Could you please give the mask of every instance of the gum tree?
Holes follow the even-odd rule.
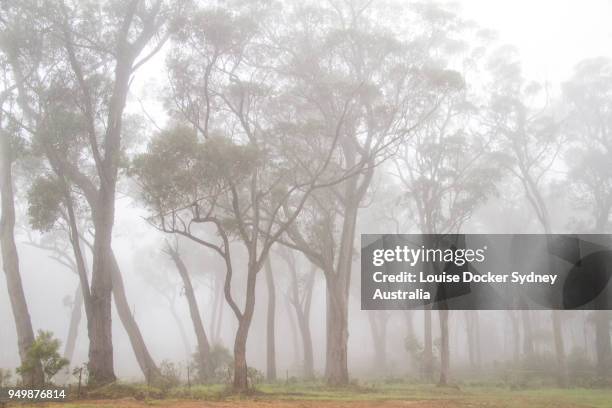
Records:
[[[550,99],[546,87],[524,78],[516,52],[512,47],[505,46],[499,48],[491,57],[488,65],[492,80],[487,90],[489,95],[487,109],[482,123],[498,136],[498,149],[504,152],[508,160],[503,161],[506,169],[520,184],[528,204],[532,209],[543,232],[548,235],[552,232],[551,217],[545,195],[546,183],[558,158],[564,143],[559,127],[559,121],[550,105]],[[558,369],[557,381],[560,386],[567,386],[567,367],[562,329],[561,312],[554,309],[551,313],[554,346]],[[526,330],[531,333],[529,311],[522,311]],[[533,352],[532,335],[527,334],[528,350]]]
[[[32,376],[24,379],[25,384],[36,385],[42,377],[42,367],[39,361],[29,360],[29,352],[35,340],[34,333],[22,282],[19,261],[19,257],[15,241],[15,230],[16,218],[13,170],[16,163],[25,146],[24,134],[15,122],[19,120],[19,113],[16,104],[17,79],[13,63],[23,55],[38,55],[38,29],[28,33],[24,28],[24,22],[28,20],[28,15],[18,8],[8,2],[2,1],[0,5],[0,73],[1,77],[0,102],[0,196],[1,204],[0,227],[0,241],[3,269],[5,274],[10,302],[17,332],[18,350],[22,364],[30,363]],[[28,65],[28,72],[36,70],[36,64]],[[25,47],[30,43],[32,47]]]
[[[268,256],[271,247],[295,220],[312,192],[334,182],[324,177],[337,143],[338,130],[325,128],[325,137],[312,137],[308,131],[321,125],[309,119],[307,110],[302,111],[299,96],[292,93],[287,77],[278,66],[272,49],[264,47],[265,35],[261,28],[274,20],[267,19],[272,11],[257,4],[245,5],[230,12],[219,8],[194,10],[179,37],[183,45],[169,57],[173,117],[187,125],[172,127],[153,138],[147,152],[135,160],[134,173],[142,188],[142,197],[152,213],[151,222],[162,231],[184,236],[217,253],[224,260],[225,272],[224,296],[238,322],[234,345],[234,390],[241,391],[248,389],[246,344],[254,310],[256,279]],[[246,283],[243,306],[232,291],[236,266],[236,243],[241,247],[246,260],[246,267],[242,278]]]
[[[339,152],[334,157],[333,171],[347,171],[355,174],[336,186],[313,194],[299,221],[290,227],[282,243],[301,252],[324,273],[327,290],[327,340],[325,376],[329,385],[341,386],[349,383],[347,355],[348,334],[348,303],[358,214],[368,195],[375,168],[394,154],[398,146],[405,142],[427,117],[433,113],[444,95],[461,85],[436,51],[443,36],[440,30],[431,30],[429,18],[446,20],[451,16],[437,7],[422,5],[416,8],[407,20],[424,29],[425,35],[411,35],[389,26],[381,27],[375,15],[386,12],[365,1],[353,1],[306,8],[297,7],[288,25],[294,30],[277,43],[286,44],[287,59],[292,61],[293,77],[306,103],[326,126],[340,129]],[[342,106],[347,106],[347,114],[339,114]]]
[[[126,2],[111,0],[103,2],[58,0],[44,3],[44,8],[32,8],[33,17],[28,23],[46,26],[45,48],[48,52],[41,60],[41,68],[33,75],[29,75],[20,60],[13,64],[16,74],[20,108],[26,115],[25,127],[30,131],[53,172],[60,182],[78,190],[87,204],[94,228],[92,273],[90,286],[81,285],[85,297],[90,303],[88,316],[89,354],[89,378],[93,382],[102,384],[115,381],[111,325],[111,298],[114,293],[120,316],[127,331],[141,369],[147,378],[156,376],[159,372],[146,348],[140,332],[129,310],[119,269],[111,247],[115,210],[116,188],[125,150],[124,139],[124,112],[131,82],[137,69],[148,61],[163,46],[169,35],[169,23],[172,15],[183,2],[175,2],[132,0]]]
[[[495,164],[495,156],[492,152],[490,140],[482,135],[470,124],[476,109],[466,97],[466,89],[459,89],[442,102],[437,112],[433,115],[417,130],[409,141],[402,145],[394,163],[394,171],[404,192],[398,201],[399,205],[404,205],[417,221],[418,232],[429,234],[458,234],[477,208],[485,202],[496,190],[495,184],[502,175]],[[441,338],[440,353],[440,371],[439,384],[445,386],[448,382],[450,359],[448,319],[450,313],[444,301],[439,304],[439,318]],[[427,312],[425,318],[424,370],[427,377],[432,376],[433,366],[431,359],[431,337],[426,338],[431,329],[431,317],[427,318]]]
[[[574,141],[566,154],[566,161],[570,169],[568,176],[570,182],[572,198],[579,209],[586,210],[590,218],[584,228],[595,233],[606,233],[610,231],[610,214],[612,207],[612,172],[610,168],[610,161],[612,157],[612,60],[605,58],[595,58],[582,61],[576,65],[572,77],[563,84],[563,94],[568,110],[568,117],[563,128],[569,139]],[[599,306],[602,310],[594,311],[597,363],[597,373],[602,377],[609,375],[612,370],[612,345],[610,335],[610,313],[607,309],[607,290],[598,297]]]

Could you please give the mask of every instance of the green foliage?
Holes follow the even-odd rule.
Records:
[[[251,387],[254,387],[259,384],[263,382],[264,378],[264,376],[262,372],[253,367],[248,367],[247,372],[247,376]]]
[[[211,347],[210,354],[210,359],[207,367],[209,372],[201,372],[201,367],[199,363],[199,353],[193,353],[192,367],[197,371],[197,376],[200,382],[205,383],[226,383],[230,381],[233,367],[233,357],[229,350],[221,344],[215,344]]]
[[[227,187],[228,181],[238,184],[254,171],[258,163],[260,154],[253,146],[236,144],[225,138],[212,138],[201,142],[194,131],[186,127],[177,126],[159,134],[150,143],[146,153],[137,156],[134,160],[130,173],[135,176],[141,185],[145,202],[157,211],[167,211],[191,204],[200,197],[216,196]]]
[[[217,380],[227,379],[228,367],[231,367],[233,363],[233,359],[232,355],[229,350],[220,344],[215,344],[211,349],[210,354],[210,358],[211,370],[213,374],[213,378]]]
[[[30,224],[34,229],[44,232],[46,232],[52,229],[61,215],[61,205],[64,198],[64,194],[58,181],[50,177],[42,176],[35,179],[28,192],[28,213]]]
[[[49,383],[58,372],[69,364],[68,360],[60,356],[58,351],[60,347],[60,341],[53,338],[52,332],[40,330],[34,342],[28,351],[26,359],[23,363],[17,370],[19,374],[26,378],[34,374],[37,364],[41,363],[44,377],[44,383]]]

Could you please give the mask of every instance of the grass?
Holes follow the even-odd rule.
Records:
[[[146,394],[143,386],[122,385],[116,388],[106,397],[102,393],[92,396],[96,399],[107,399],[132,397],[142,401],[144,406],[171,407],[180,401],[221,401],[226,406],[247,407],[264,405],[274,407],[274,402],[295,403],[300,406],[314,407],[323,402],[328,406],[333,407],[355,402],[361,407],[368,406],[378,407],[387,405],[392,406],[394,401],[413,401],[415,407],[424,406],[437,406],[437,402],[446,407],[521,408],[525,407],[540,408],[612,408],[612,389],[593,389],[573,388],[569,389],[543,388],[512,390],[508,388],[492,386],[468,386],[443,388],[425,384],[379,383],[357,384],[335,390],[320,383],[307,383],[285,384],[259,384],[256,393],[245,395],[230,394],[223,385],[184,387],[173,389],[165,394],[162,400],[156,392]],[[62,408],[100,408],[99,404],[91,401],[61,403]],[[23,408],[29,405],[18,405]],[[118,403],[117,407],[124,406]]]

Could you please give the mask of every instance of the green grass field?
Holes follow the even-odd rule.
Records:
[[[30,404],[8,405],[23,407],[60,406],[72,408],[91,408],[100,407],[133,408],[145,407],[192,408],[198,407],[301,408],[320,407],[335,408],[356,407],[363,408],[367,407],[388,408],[404,407],[415,408],[496,408],[612,408],[612,390],[575,388],[569,389],[546,388],[515,390],[490,386],[471,386],[442,388],[430,385],[400,384],[371,384],[355,386],[342,389],[331,389],[319,384],[262,384],[250,395],[235,395],[228,393],[223,386],[196,386],[189,388],[179,388],[169,391],[161,398],[153,389],[149,394],[143,386],[121,386],[119,391],[104,396],[110,389],[103,393],[94,394],[91,399],[53,404]]]

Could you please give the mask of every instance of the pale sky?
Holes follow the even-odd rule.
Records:
[[[484,27],[494,29],[499,32],[501,41],[517,46],[522,57],[526,75],[533,79],[555,83],[565,80],[571,73],[575,64],[585,58],[600,56],[612,56],[612,0],[459,0],[466,17],[474,20]]]
[[[604,56],[612,57],[612,0],[455,0],[461,7],[464,18],[474,20],[482,27],[492,29],[499,33],[500,42],[515,45],[521,54],[526,76],[530,79],[557,85],[569,77],[576,63],[585,58]],[[158,84],[165,81],[166,77],[159,74],[163,72],[163,56],[160,55],[141,70],[132,88],[135,94],[147,99],[154,95]],[[149,113],[163,123],[163,111],[160,106],[152,107],[147,102]],[[135,106],[134,111],[140,111],[140,106]]]

